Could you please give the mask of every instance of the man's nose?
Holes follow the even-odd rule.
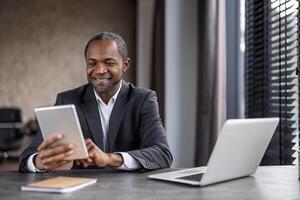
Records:
[[[107,72],[107,68],[102,64],[98,64],[95,69],[95,72],[98,73],[103,74],[101,73],[106,73]]]

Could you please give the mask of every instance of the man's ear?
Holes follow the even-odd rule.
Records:
[[[130,66],[130,58],[126,58],[124,59],[123,60],[122,71],[123,73],[127,71]]]

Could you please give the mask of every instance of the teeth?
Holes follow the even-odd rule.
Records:
[[[110,78],[93,78],[99,81],[104,80],[108,80]]]

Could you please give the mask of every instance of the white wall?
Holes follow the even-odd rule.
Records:
[[[173,167],[190,167],[194,166],[195,137],[196,123],[196,104],[197,64],[198,53],[197,50],[198,41],[197,0],[166,0],[165,11],[165,23],[166,27],[165,31],[166,47],[165,51],[166,59],[166,75],[165,79],[166,91],[165,102],[166,100],[165,117],[165,125],[168,139],[174,158]]]

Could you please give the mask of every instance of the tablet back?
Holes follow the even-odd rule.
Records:
[[[75,146],[74,154],[66,158],[67,160],[82,159],[87,158],[88,154],[84,139],[77,114],[76,109],[74,105],[64,105],[60,106],[55,106],[39,108],[36,108],[35,111],[40,128],[44,139],[54,135],[61,134],[65,137],[59,142],[56,144],[74,144]]]

